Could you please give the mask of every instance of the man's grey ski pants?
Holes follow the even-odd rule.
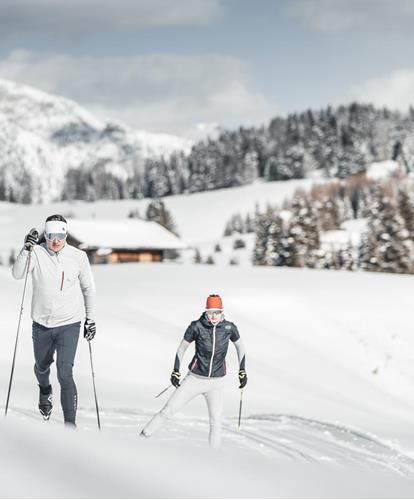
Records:
[[[33,321],[32,334],[35,362],[34,371],[39,385],[44,386],[50,385],[50,366],[54,361],[54,353],[57,352],[57,374],[61,389],[61,403],[64,415],[65,422],[75,423],[76,418],[77,400],[77,391],[73,376],[73,366],[79,337],[80,327],[80,322],[62,326],[50,328],[46,327]]]

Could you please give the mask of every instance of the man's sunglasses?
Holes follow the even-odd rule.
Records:
[[[45,233],[45,238],[50,241],[56,240],[60,240],[61,241],[66,239],[66,233]]]

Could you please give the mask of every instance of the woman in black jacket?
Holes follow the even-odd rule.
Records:
[[[226,373],[226,358],[229,342],[233,342],[236,348],[239,360],[239,373],[240,389],[248,383],[245,368],[245,354],[243,345],[236,325],[224,319],[222,300],[219,295],[210,295],[207,299],[205,311],[198,320],[192,322],[187,329],[177,351],[171,381],[176,390],[161,411],[154,416],[141,432],[142,436],[149,437],[187,403],[195,397],[202,394],[205,398],[208,406],[210,425],[209,442],[211,447],[218,448],[221,442],[221,424],[223,404],[224,380]],[[181,377],[180,368],[183,357],[189,345],[195,341],[195,353],[189,367],[189,371],[180,384]]]

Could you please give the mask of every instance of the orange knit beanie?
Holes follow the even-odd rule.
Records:
[[[211,295],[207,298],[206,305],[206,310],[215,309],[223,309],[222,300],[220,296],[218,295]]]

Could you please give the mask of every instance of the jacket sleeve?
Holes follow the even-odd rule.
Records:
[[[83,253],[80,268],[79,281],[80,279],[80,285],[84,299],[85,308],[86,314],[86,318],[95,320],[95,286],[90,264],[86,253]]]
[[[187,349],[190,344],[189,342],[184,339],[183,339],[180,344],[177,351],[174,364],[174,371],[175,371],[179,372],[182,360]]]
[[[239,363],[239,370],[245,370],[245,352],[244,345],[237,328],[236,325],[232,324],[232,333],[230,338],[231,340],[234,344],[237,352]]]
[[[29,253],[29,251],[22,248],[15,261],[12,268],[12,274],[15,279],[22,279],[25,275],[27,268]],[[35,263],[34,255],[34,251],[32,249],[32,256],[30,260],[30,265],[29,272],[33,271]]]
[[[245,370],[245,354],[244,345],[240,337],[234,344],[237,352],[239,363],[239,370]]]

